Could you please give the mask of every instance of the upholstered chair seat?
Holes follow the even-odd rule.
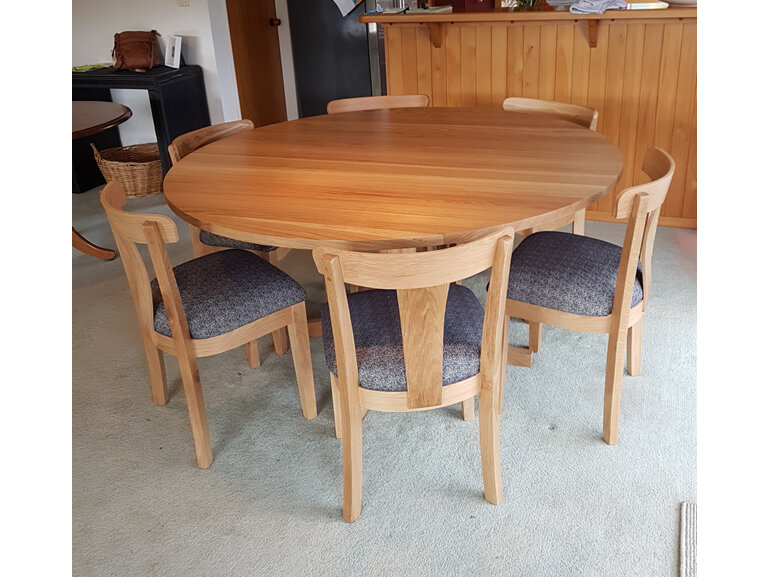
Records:
[[[348,301],[359,372],[359,385],[366,389],[395,392],[407,390],[407,386],[400,317],[396,290],[371,290],[348,295]],[[479,371],[484,311],[474,293],[466,287],[452,284],[449,289],[447,300],[444,327],[443,371],[442,376],[444,386],[459,382],[476,375]],[[328,305],[324,302],[321,313],[325,354],[329,371],[337,378],[337,363]]]
[[[173,267],[192,339],[204,339],[221,335],[303,301],[307,298],[305,291],[296,281],[276,267],[252,253],[243,250],[233,249],[212,253]],[[154,312],[154,329],[165,336],[172,336],[167,314],[156,279],[151,282]]]
[[[277,247],[269,246],[246,242],[219,235],[204,230],[200,230],[200,242],[205,245],[213,247],[224,248],[229,248],[249,250],[254,250],[262,252],[270,252],[278,249]]]
[[[582,316],[606,316],[611,314],[616,287],[622,247],[599,239],[562,232],[548,231],[535,233],[525,238],[513,252],[507,298],[517,301]],[[643,300],[642,269],[639,262],[630,306],[635,306]]]

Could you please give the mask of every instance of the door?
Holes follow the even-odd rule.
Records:
[[[279,21],[276,17],[274,0],[226,0],[227,11],[235,71],[242,118],[253,120],[255,127],[287,120],[278,31]]]

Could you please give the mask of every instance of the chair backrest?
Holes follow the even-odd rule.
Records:
[[[172,164],[172,166],[187,155],[201,147],[236,133],[254,128],[253,122],[247,119],[243,119],[209,126],[198,129],[179,136],[172,141],[168,148]]]
[[[480,370],[483,387],[491,387],[494,393],[499,385],[499,364],[502,360],[503,319],[514,233],[513,228],[507,227],[500,231],[473,242],[441,250],[416,253],[390,254],[356,252],[322,247],[314,249],[313,256],[318,270],[325,278],[336,353],[339,379],[348,387],[358,387],[358,375],[355,345],[345,287],[345,282],[375,289],[396,289],[399,308],[406,374],[408,408],[424,408],[442,405],[442,369],[444,322],[449,284],[491,268],[491,275],[485,310],[482,340]]]
[[[174,290],[178,291],[165,247],[165,243],[171,243],[179,240],[176,224],[170,217],[164,215],[128,212],[124,210],[126,195],[123,185],[116,181],[111,181],[101,191],[100,198],[117,245],[134,301],[142,330],[151,330],[153,326],[153,306],[149,275],[138,245],[147,243],[155,272],[166,303],[168,291],[167,282],[170,273]],[[166,305],[170,320],[174,308]]]
[[[540,112],[554,115],[568,120],[595,131],[598,120],[598,111],[592,108],[585,106],[576,104],[519,97],[508,97],[503,102],[503,110],[523,112]]]
[[[429,107],[430,100],[427,95],[417,94],[415,95],[390,95],[366,97],[349,98],[330,101],[327,105],[327,113],[332,114],[352,111],[365,110],[398,108],[419,107]]]
[[[613,312],[619,307],[626,311],[630,305],[631,294],[638,261],[642,261],[642,278],[644,294],[645,309],[651,292],[651,259],[661,206],[665,200],[675,169],[674,159],[662,149],[653,147],[646,152],[641,168],[652,181],[628,188],[617,197],[614,213],[615,219],[627,220],[627,225],[615,294]],[[620,302],[624,297],[628,302]]]

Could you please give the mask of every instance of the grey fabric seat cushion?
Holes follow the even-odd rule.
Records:
[[[173,268],[192,339],[205,339],[226,333],[285,308],[304,301],[306,294],[302,286],[285,273],[251,252],[235,249],[217,252],[194,259]],[[151,285],[153,300],[155,331],[171,337],[171,330],[157,280],[153,278]]]
[[[611,314],[622,247],[594,238],[555,231],[534,233],[525,238],[512,254],[509,282],[507,297],[514,300],[582,316],[605,316]],[[643,288],[641,282],[641,263],[639,263],[632,296],[632,307],[643,300]]]
[[[199,237],[202,244],[215,247],[234,248],[248,250],[255,250],[265,252],[270,252],[276,250],[278,247],[261,245],[242,241],[215,234],[201,229]]]
[[[400,318],[396,290],[371,290],[348,295],[348,300],[359,372],[359,383],[363,388],[384,391],[406,391],[406,380]],[[483,308],[471,290],[464,286],[450,285],[446,308],[444,332],[443,379],[444,386],[470,378],[479,372],[481,343],[484,314]],[[338,376],[334,342],[328,304],[323,302],[321,313],[323,340],[327,365],[331,373]]]

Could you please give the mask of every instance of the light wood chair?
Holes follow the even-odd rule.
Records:
[[[416,94],[414,95],[389,95],[341,99],[330,101],[327,105],[327,114],[333,114],[352,111],[382,109],[403,108],[428,107],[430,102],[428,95]]]
[[[489,503],[498,504],[502,498],[498,423],[504,302],[514,230],[507,228],[497,233],[464,245],[436,251],[398,254],[352,252],[339,249],[317,248],[313,251],[314,260],[326,283],[328,306],[322,310],[324,346],[331,377],[336,430],[342,439],[343,469],[343,518],[350,523],[360,516],[362,483],[362,419],[368,410],[395,412],[424,410],[462,403],[464,412],[473,406],[475,395],[479,395],[479,418],[484,496]],[[468,287],[450,283],[488,269],[492,269],[485,311]],[[344,291],[346,282],[374,289],[349,295]]]
[[[615,218],[627,221],[625,237],[622,247],[598,239],[554,231],[538,232],[526,237],[513,253],[505,314],[506,336],[511,316],[522,319],[530,323],[529,349],[505,346],[508,363],[531,366],[531,354],[539,349],[542,323],[578,332],[609,333],[605,380],[603,438],[606,443],[614,444],[618,441],[619,418],[624,359],[627,345],[627,371],[632,376],[641,374],[641,351],[644,314],[651,295],[651,259],[661,205],[664,201],[675,169],[675,162],[668,153],[658,148],[651,148],[645,155],[642,168],[652,181],[628,188],[619,195],[614,211]]]
[[[244,345],[249,365],[254,369],[260,365],[256,338],[282,327],[288,328],[303,414],[309,420],[317,414],[306,317],[305,292],[293,279],[272,265],[248,251],[233,249],[202,256],[172,268],[165,244],[179,241],[178,231],[173,220],[165,215],[133,213],[124,210],[126,196],[122,184],[112,181],[101,191],[101,201],[114,235],[136,308],[149,367],[150,382],[153,400],[158,405],[165,405],[168,397],[163,353],[174,355],[178,360],[191,423],[197,463],[200,468],[208,468],[213,458],[208,425],[196,358],[217,354]],[[140,244],[147,245],[156,277],[152,282],[139,249]]]
[[[590,107],[576,104],[521,97],[508,97],[503,102],[503,109],[509,111],[546,113],[570,121],[595,131],[598,120],[598,111]],[[585,209],[576,212],[574,216],[548,226],[518,231],[521,236],[525,237],[534,232],[545,230],[552,230],[572,223],[573,234],[585,234]]]
[[[168,148],[172,165],[176,165],[184,157],[204,146],[246,130],[252,130],[254,126],[252,120],[243,119],[200,128],[179,136],[171,142]],[[237,240],[202,230],[193,224],[189,224],[189,228],[194,257],[198,257],[218,251],[236,248],[251,251],[265,260],[276,266],[290,250],[271,246],[266,246]],[[275,351],[279,354],[285,354],[289,348],[285,329],[279,329],[272,334]]]

